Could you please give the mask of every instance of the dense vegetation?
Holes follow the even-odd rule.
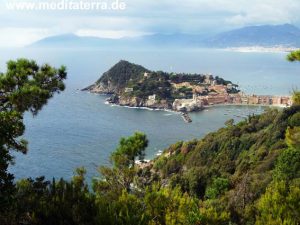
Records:
[[[9,163],[13,163],[13,158],[10,151],[14,150],[19,152],[26,153],[27,149],[27,141],[19,137],[23,135],[25,128],[23,121],[23,115],[26,111],[30,111],[35,116],[47,102],[48,99],[52,97],[54,93],[58,93],[64,89],[64,85],[63,81],[66,77],[66,72],[64,67],[56,69],[46,64],[42,66],[38,66],[35,62],[24,59],[21,59],[17,61],[9,61],[7,64],[7,70],[5,74],[0,73],[0,224],[7,224],[1,220],[10,221],[10,217],[6,217],[6,213],[14,207],[16,190],[14,182],[14,176],[8,172]]]
[[[122,60],[102,75],[101,78],[95,83],[103,83],[107,85],[110,82],[114,85],[118,86],[120,89],[125,88],[130,80],[138,80],[142,77],[145,72],[150,72],[150,71],[143,67],[139,65],[133,64],[123,60]]]
[[[157,180],[158,175],[162,181],[169,183],[171,187],[179,186],[182,191],[203,200],[203,204],[213,209],[218,217],[227,212],[228,217],[217,219],[240,224],[253,224],[263,220],[262,224],[268,224],[267,221],[287,219],[283,214],[274,215],[274,218],[262,218],[261,210],[265,210],[261,204],[266,195],[265,190],[275,192],[273,188],[284,184],[286,189],[293,187],[296,192],[294,198],[300,200],[299,192],[300,162],[299,127],[300,106],[295,106],[282,111],[271,109],[259,116],[251,116],[246,120],[234,125],[228,120],[227,126],[213,133],[208,134],[204,139],[187,142],[180,142],[173,145],[166,151],[165,155],[156,160],[153,166]],[[289,203],[285,213],[289,213],[295,225],[300,220],[299,202]],[[274,205],[271,207],[279,207]]]
[[[10,150],[26,151],[26,142],[19,139],[24,130],[22,115],[26,110],[36,114],[54,93],[63,90],[63,80],[66,76],[65,68],[56,69],[47,65],[39,67],[34,62],[26,60],[9,61],[7,73],[0,75],[1,104],[0,125],[1,156],[0,173],[0,224],[7,225],[27,224],[34,225],[95,225],[189,225],[212,224],[278,224],[296,225],[300,223],[300,104],[296,100],[292,107],[284,109],[270,109],[261,115],[252,115],[235,125],[233,120],[227,121],[224,127],[200,140],[176,143],[164,151],[163,155],[144,167],[136,165],[136,158],[143,160],[148,141],[144,134],[137,132],[133,136],[121,139],[119,145],[110,157],[111,167],[99,167],[99,177],[95,178],[90,188],[85,181],[85,168],[78,168],[71,181],[59,180],[46,181],[43,177],[33,179],[29,178],[13,182],[13,175],[8,173],[7,167],[12,161]]]

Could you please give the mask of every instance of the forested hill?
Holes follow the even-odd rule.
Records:
[[[300,198],[299,180],[300,176],[300,129],[300,107],[296,106],[282,110],[270,109],[262,115],[254,115],[235,125],[233,120],[226,121],[226,127],[207,135],[202,139],[176,143],[166,149],[162,155],[151,163],[144,170],[143,174],[149,175],[145,180],[159,181],[163,184],[174,188],[179,186],[182,191],[203,200],[202,207],[207,210],[206,213],[215,213],[216,218],[210,218],[210,224],[226,224],[230,221],[235,224],[299,224],[300,220],[299,204],[288,198]],[[269,213],[274,213],[272,218],[263,218]],[[289,218],[294,222],[283,223]],[[269,221],[273,218],[274,223],[264,223]],[[283,220],[276,218],[279,214]],[[286,184],[279,182],[286,181]],[[272,199],[272,195],[277,195]]]
[[[101,76],[99,80],[95,83],[98,84],[102,83],[108,85],[109,81],[112,85],[115,85],[121,88],[123,88],[127,85],[130,80],[141,80],[145,72],[150,72],[150,71],[142,66],[135,64],[129,62],[124,60],[121,60]]]
[[[82,90],[86,90],[99,93],[105,93],[124,94],[126,88],[132,88],[130,95],[142,98],[146,98],[150,95],[156,94],[158,96],[162,99],[172,98],[175,93],[172,93],[175,91],[171,84],[178,83],[182,83],[187,82],[191,85],[202,85],[205,81],[208,75],[211,82],[215,80],[215,84],[224,85],[231,84],[232,82],[223,79],[217,76],[215,78],[211,75],[198,74],[176,73],[169,73],[161,71],[151,71],[147,69],[140,65],[135,64],[124,60],[121,60],[106,72],[92,85]],[[177,95],[180,94],[184,95],[186,93],[177,93]]]

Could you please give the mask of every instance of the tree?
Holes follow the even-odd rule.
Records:
[[[291,127],[287,128],[286,133],[286,142],[289,147],[293,148],[300,149],[300,127],[296,127],[290,128]]]
[[[287,60],[292,62],[296,61],[300,61],[300,50],[296,50],[298,51],[294,51],[290,53],[287,57]]]
[[[293,105],[300,105],[300,91],[295,91],[297,90],[293,91],[292,102],[293,100]]]
[[[276,180],[282,180],[289,181],[295,178],[300,178],[300,149],[289,148],[284,150],[283,151],[279,156],[277,160],[275,169],[274,174],[275,181]]]
[[[288,121],[289,125],[289,126],[294,127],[300,126],[300,112],[298,112],[296,113],[290,117]]]
[[[0,215],[3,215],[3,211],[12,206],[11,201],[11,197],[14,190],[14,184],[13,182],[14,176],[7,171],[9,164],[14,160],[9,151],[14,150],[25,154],[27,151],[27,141],[18,137],[23,135],[25,128],[23,121],[23,115],[27,110],[35,116],[55,93],[58,93],[64,90],[65,86],[63,81],[65,80],[67,75],[65,66],[63,66],[57,69],[47,64],[40,66],[39,67],[35,61],[24,59],[19,59],[15,61],[9,61],[7,64],[7,71],[4,73],[0,73],[0,157]]]
[[[258,215],[256,219],[256,225],[280,225],[284,224],[291,225],[295,225],[299,224],[300,218],[299,210],[300,206],[300,190],[299,181],[295,180],[294,183],[289,186],[284,181],[272,183],[267,189],[265,194],[260,198],[257,204],[258,208]]]
[[[287,54],[287,60],[291,62],[300,61],[300,50],[299,50],[291,52],[288,56]],[[298,91],[294,91],[293,96],[293,104],[296,105],[300,105],[300,92]]]
[[[123,166],[128,167],[132,166],[133,167],[135,163],[135,158],[138,158],[137,157],[141,160],[145,159],[144,158],[144,152],[146,148],[148,145],[148,141],[145,134],[138,132],[136,132],[133,136],[126,138],[121,138],[119,145],[115,152],[112,154],[111,158],[113,163],[115,167],[121,167]]]
[[[133,136],[126,138],[122,138],[115,152],[113,152],[111,156],[112,168],[108,167],[100,167],[100,172],[105,179],[106,180],[95,181],[94,188],[98,191],[102,192],[110,189],[115,190],[115,194],[117,194],[124,190],[130,191],[130,185],[132,184],[136,171],[135,164],[135,160],[138,156],[140,160],[144,160],[144,154],[145,150],[148,145],[148,141],[146,135],[137,131]]]
[[[228,179],[224,178],[223,178],[217,177],[219,178],[214,178],[212,183],[210,187],[207,189],[205,194],[206,198],[210,199],[214,199],[218,197],[226,191],[228,190],[229,183]]]

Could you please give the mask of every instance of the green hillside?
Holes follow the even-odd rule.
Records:
[[[119,88],[123,88],[127,85],[130,80],[140,80],[143,76],[145,72],[150,72],[147,69],[139,65],[131,63],[127,61],[123,60],[122,60],[116,64],[101,76],[99,80],[96,82],[97,84],[102,83],[108,85],[108,82],[110,82],[114,85],[118,86]]]
[[[297,106],[283,110],[270,109],[265,113],[259,116],[251,116],[246,120],[234,125],[232,121],[228,121],[225,127],[213,133],[208,134],[206,137],[200,140],[194,140],[187,142],[179,142],[169,147],[162,156],[155,160],[152,170],[151,179],[158,180],[173,187],[180,186],[181,190],[203,200],[208,204],[217,205],[219,210],[230,213],[230,221],[239,224],[254,224],[259,213],[256,208],[256,204],[263,195],[267,187],[273,184],[275,180],[286,180],[287,182],[298,181],[293,179],[300,178],[300,150],[291,150],[285,140],[287,130],[292,130],[294,126],[299,126],[300,120],[300,107]],[[281,158],[284,157],[293,157],[289,154],[295,154],[296,158]],[[295,215],[299,219],[299,211]]]

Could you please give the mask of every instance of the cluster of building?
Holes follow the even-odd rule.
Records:
[[[194,97],[197,99],[201,98],[200,99],[203,103],[205,105],[225,104],[256,105],[265,105],[284,106],[289,106],[293,103],[290,96],[283,96],[261,95],[247,95],[243,93],[232,94],[222,93],[211,93],[206,96]]]
[[[222,104],[245,105],[256,105],[273,106],[277,106],[286,107],[292,105],[292,100],[290,96],[282,96],[260,95],[247,95],[243,93],[230,94],[226,93],[210,93],[207,95],[201,96],[197,96],[197,94],[193,94],[193,99],[176,99],[173,104],[173,109],[177,111],[193,111],[197,110],[206,106]]]
[[[237,91],[237,86],[231,83],[227,84],[218,84],[217,80],[211,75],[205,75],[203,83],[199,84],[195,84],[190,82],[172,83],[173,88],[178,89],[185,87],[191,89],[193,93],[193,98],[189,99],[185,98],[180,99],[176,99],[173,103],[173,110],[180,111],[195,111],[203,109],[206,106],[222,104],[245,105],[252,105],[279,106],[286,107],[292,105],[292,100],[290,96],[283,96],[261,95],[246,95],[245,93]],[[156,94],[148,96],[147,103],[149,105],[154,105],[156,102]],[[132,92],[134,88],[125,88],[125,92]],[[145,71],[144,76],[145,78],[151,75]]]

